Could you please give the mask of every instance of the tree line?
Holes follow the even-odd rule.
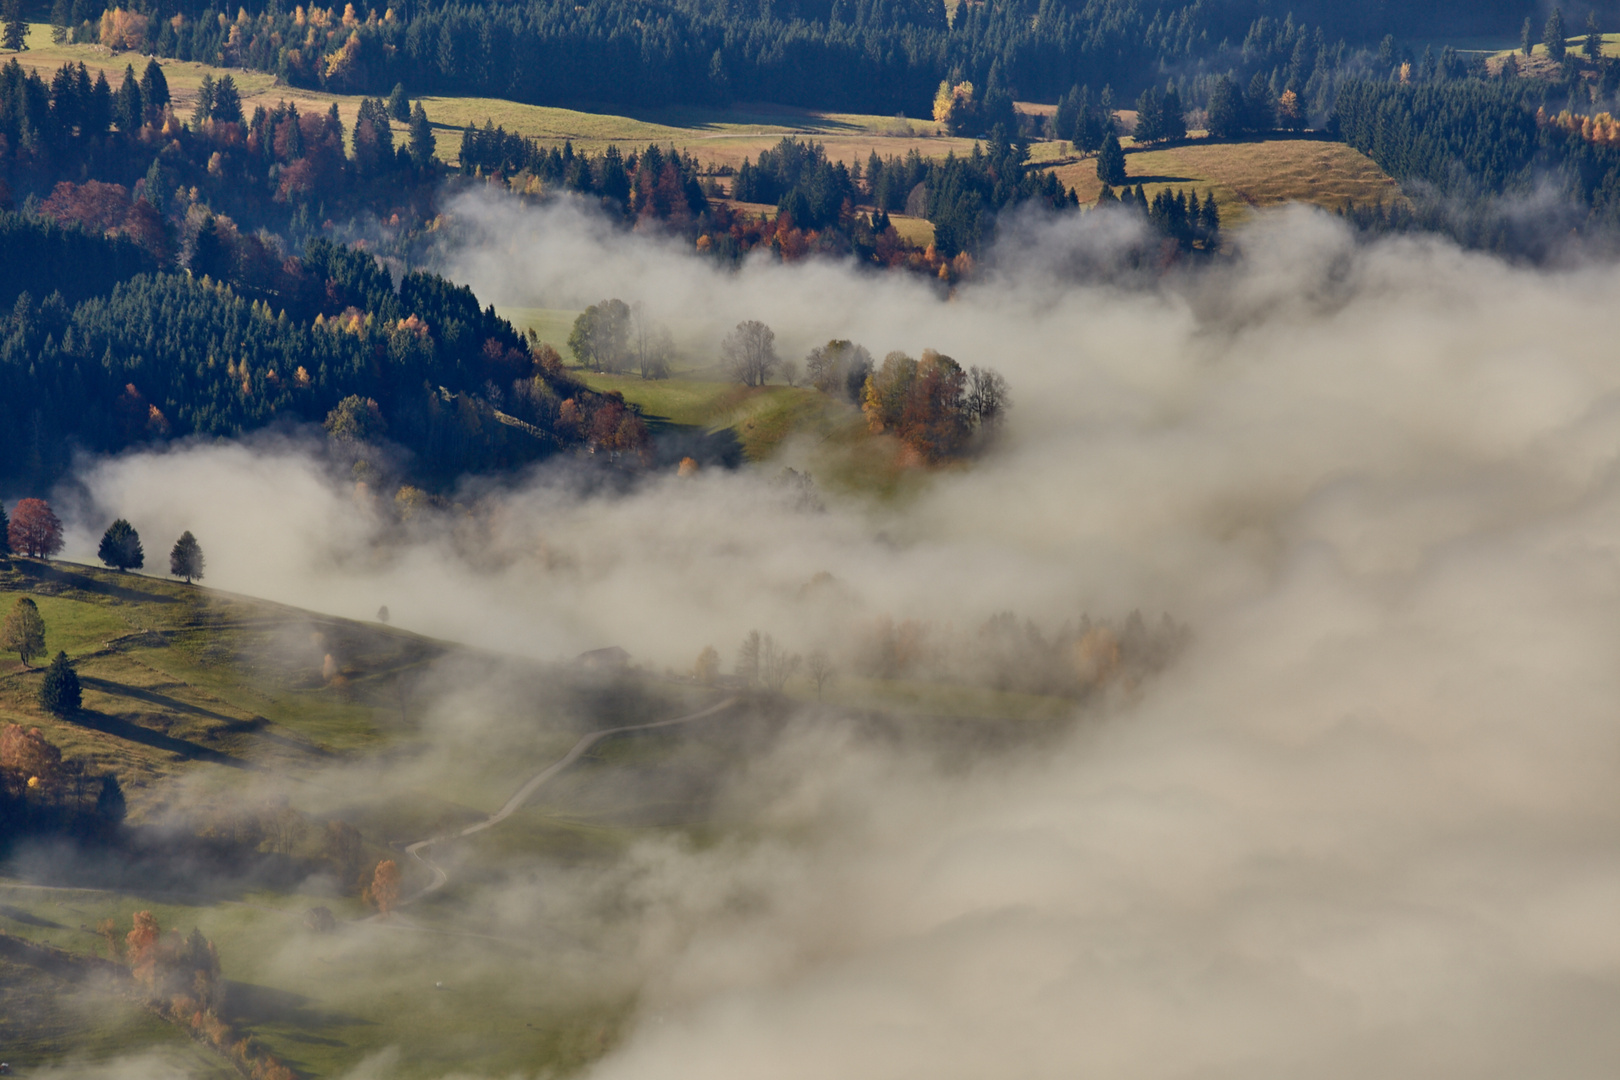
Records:
[[[537,348],[463,287],[424,271],[406,273],[397,285],[372,255],[316,239],[302,256],[269,269],[272,288],[249,290],[202,274],[142,273],[116,284],[110,293],[70,304],[57,292],[41,300],[22,292],[0,326],[0,477],[38,487],[62,473],[76,449],[102,453],[189,436],[233,437],[275,423],[323,423],[349,398],[369,405],[378,418],[370,433],[414,454],[411,471],[431,479],[519,465],[569,447],[593,445],[608,428],[620,446],[645,442],[621,400],[592,392],[567,376],[554,354]],[[109,240],[101,251],[116,258],[118,246]]]
[[[61,36],[182,59],[273,72],[291,85],[379,95],[401,81],[418,93],[483,95],[544,104],[572,102],[722,104],[735,100],[757,100],[876,113],[925,116],[941,82],[1051,101],[1076,83],[1140,89],[1162,70],[1219,73],[1241,62],[1250,29],[1274,10],[1265,0],[1181,0],[1151,7],[1129,0],[1047,3],[1034,0],[964,5],[949,18],[942,0],[742,0],[718,8],[695,0],[599,0],[586,6],[554,0],[470,4],[420,3],[390,8],[323,8],[258,2],[224,8],[191,0],[140,0],[108,10],[102,0],[58,0],[52,15]],[[1301,0],[1291,6],[1296,17],[1349,40],[1375,41],[1382,35],[1489,32],[1523,12],[1515,0],[1430,0],[1423,4],[1351,5]],[[971,134],[988,133],[996,118],[991,116]]]

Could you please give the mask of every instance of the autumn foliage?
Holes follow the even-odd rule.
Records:
[[[12,515],[8,530],[8,538],[13,551],[33,557],[47,558],[59,552],[63,545],[62,524],[46,501],[35,498],[27,498],[19,502]]]
[[[918,361],[900,352],[891,352],[867,379],[862,397],[862,409],[873,433],[892,432],[925,461],[933,464],[966,453],[975,435],[992,429],[1006,410],[1007,398],[1004,381],[996,372],[974,368],[964,371],[954,359],[926,349]]]
[[[366,888],[364,898],[369,903],[376,907],[381,917],[387,918],[397,903],[400,889],[401,875],[396,863],[392,860],[382,860],[376,867],[371,884]]]

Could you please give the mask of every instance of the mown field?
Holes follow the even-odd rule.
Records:
[[[1388,202],[1403,198],[1395,181],[1363,153],[1341,143],[1317,139],[1297,138],[1214,142],[1195,139],[1183,145],[1159,148],[1139,148],[1126,139],[1126,167],[1131,185],[1142,184],[1150,197],[1161,189],[1196,189],[1201,195],[1213,190],[1221,208],[1225,227],[1240,225],[1259,209],[1297,201],[1337,210],[1347,201],[1362,203]],[[1070,153],[1050,167],[1064,184],[1075,188],[1082,203],[1095,203],[1101,189],[1094,158],[1079,159]],[[1053,143],[1038,147],[1034,161],[1052,160],[1060,149]]]

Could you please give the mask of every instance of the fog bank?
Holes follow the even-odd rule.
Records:
[[[701,344],[744,317],[770,322],[788,356],[834,336],[915,354],[926,346],[1005,373],[1015,401],[1003,444],[971,469],[947,471],[900,505],[827,494],[824,514],[794,508],[761,470],[648,479],[628,495],[583,495],[555,468],[487,496],[478,512],[423,525],[407,543],[375,546],[380,520],[297,443],[196,446],[90,464],[70,554],[87,555],[107,518],[129,516],[149,542],[191,528],[209,556],[209,584],[360,618],[387,603],[400,626],[502,650],[549,657],[617,643],[654,666],[683,666],[711,642],[730,660],[738,637],[755,625],[805,649],[863,618],[916,618],[967,632],[1001,609],[1044,621],[1170,610],[1197,634],[1182,662],[1038,761],[994,762],[951,776],[853,742],[826,716],[734,783],[733,800],[786,837],[697,853],[654,843],[635,853],[649,918],[680,923],[648,974],[638,1026],[591,1074],[603,1080],[652,1077],[1588,1077],[1620,1061],[1620,803],[1613,797],[1620,756],[1620,369],[1602,316],[1620,296],[1615,267],[1537,274],[1416,237],[1360,247],[1328,217],[1297,209],[1261,217],[1234,265],[1131,289],[1072,283],[1061,270],[1116,225],[1071,218],[1018,230],[991,276],[944,299],[929,283],[817,263],[721,271],[653,238],[622,235],[567,207],[536,211],[480,199],[458,205],[465,246],[444,252],[446,271],[497,304],[570,308],[611,296],[640,301]],[[799,596],[816,572],[834,574],[848,599],[831,613]]]

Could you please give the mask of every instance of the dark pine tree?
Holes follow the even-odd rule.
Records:
[[[77,674],[63,651],[59,651],[46,670],[41,684],[39,700],[43,708],[52,714],[61,717],[67,717],[78,711],[82,702],[82,692]]]
[[[100,544],[99,557],[106,566],[122,571],[141,568],[144,564],[144,553],[138,533],[127,520],[121,518],[114,521],[105,532]]]
[[[1097,175],[1105,185],[1123,185],[1126,181],[1126,169],[1125,156],[1118,137],[1110,131],[1105,138],[1098,153],[1097,162]]]

